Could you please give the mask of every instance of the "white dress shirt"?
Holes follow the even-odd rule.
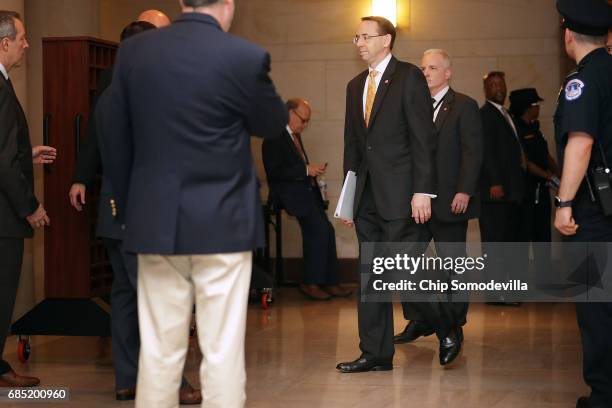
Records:
[[[440,91],[434,96],[433,95],[434,102],[433,100],[433,105],[435,109],[433,119],[434,123],[435,121],[443,103],[440,103],[441,99],[442,100],[449,90],[449,86],[448,85]]]
[[[375,89],[377,90],[383,75],[392,57],[391,52],[375,67],[368,67],[370,73],[375,69],[378,73],[375,78]],[[368,87],[370,78],[369,74],[365,83],[363,95],[363,113],[366,109],[366,103]]]
[[[3,75],[6,80],[8,80],[9,79],[7,70],[6,69],[3,65],[4,64],[0,63],[0,71]]]

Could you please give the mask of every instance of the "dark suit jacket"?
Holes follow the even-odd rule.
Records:
[[[27,238],[33,236],[33,230],[25,218],[35,212],[38,207],[39,203],[34,194],[34,178],[33,173],[32,150],[26,118],[21,106],[12,87],[0,72],[0,237],[7,238]]]
[[[350,170],[357,172],[357,186],[355,195],[354,210],[356,215],[365,185],[366,174],[369,174],[376,207],[381,217],[388,220],[411,218],[411,201],[414,193],[434,193],[434,170],[435,130],[432,120],[433,115],[430,93],[422,72],[415,66],[392,57],[381,78],[372,109],[369,128],[365,126],[363,108],[363,94],[368,71],[364,71],[349,82],[347,89],[345,128],[344,173]]]
[[[128,252],[151,254],[206,254],[248,251],[264,244],[262,211],[250,147],[250,135],[277,138],[288,121],[287,112],[269,77],[269,55],[259,47],[223,31],[215,19],[208,15],[197,13],[182,14],[171,26],[145,32],[123,42],[117,55],[112,85],[100,97],[96,113],[103,161],[116,197],[119,217],[125,220],[126,228],[124,247]]]
[[[483,202],[497,202],[490,198],[489,191],[492,185],[503,185],[505,195],[501,202],[521,203],[525,194],[525,181],[526,175],[521,166],[521,147],[510,125],[499,110],[488,101],[480,109],[483,125],[484,158],[481,176],[481,193]]]
[[[264,140],[262,147],[263,162],[267,176],[271,199],[279,201],[290,214],[297,216],[307,216],[317,206],[323,206],[322,198],[317,189],[316,194],[312,194],[316,184],[313,184],[314,178],[306,175],[306,166],[295,146],[289,133],[285,130],[279,138]]]
[[[449,90],[443,100],[435,122],[437,132],[436,169],[436,191],[438,195],[432,202],[433,211],[437,218],[445,222],[462,221],[478,217],[480,212],[479,179],[483,158],[483,143],[482,124],[479,109],[476,101],[466,95]],[[466,214],[455,215],[451,211],[451,204],[454,197],[457,192],[468,193],[471,197]]]
[[[101,165],[101,160],[96,125],[95,115],[96,101],[92,107],[85,138],[78,155],[73,183],[78,183],[85,184],[90,192],[93,187],[97,172]],[[99,196],[97,226],[96,235],[100,237],[122,240],[124,233],[119,222],[115,218],[112,214],[112,209],[110,205],[110,200],[114,198],[111,185],[108,177],[103,176],[102,183]],[[108,88],[112,80],[112,68],[102,71],[97,86],[97,97]]]

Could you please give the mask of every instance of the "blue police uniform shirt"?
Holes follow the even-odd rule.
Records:
[[[572,132],[584,132],[592,136],[596,143],[593,149],[593,154],[598,154],[597,142],[601,143],[607,161],[612,164],[612,56],[608,54],[604,48],[599,48],[586,55],[580,62],[576,71],[568,76],[560,92],[555,119],[555,134],[560,166],[562,165],[563,151],[566,144],[568,134]]]

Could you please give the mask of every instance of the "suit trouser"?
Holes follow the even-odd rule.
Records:
[[[483,253],[488,255],[487,266],[487,278],[498,280],[513,279],[528,281],[528,244],[523,224],[524,220],[525,207],[523,203],[498,202],[484,201],[481,207],[481,214],[479,220]],[[504,295],[489,299],[495,301],[505,301]],[[506,242],[510,244],[500,244]],[[509,266],[513,265],[514,269]]]
[[[137,255],[123,251],[121,240],[104,238],[104,243],[113,271],[113,280],[111,294],[111,311],[112,351],[115,373],[115,384],[117,389],[123,389],[135,387],[137,382],[138,366],[138,359],[140,348],[140,339],[138,319],[137,286]],[[181,386],[188,384],[187,380],[183,377]]]
[[[9,364],[1,358],[5,346],[6,340],[10,327],[20,278],[24,248],[24,238],[0,238],[0,374],[4,374],[11,369]]]
[[[609,334],[612,329],[612,303],[598,302],[591,302],[587,303],[576,303],[577,319],[582,341],[583,363],[583,376],[586,383],[591,389],[591,406],[595,408],[612,407],[612,341]],[[612,242],[612,218],[601,215],[599,208],[593,207],[585,214],[575,214],[576,223],[580,226],[576,234],[569,240],[575,242]],[[610,273],[607,269],[604,273]]]
[[[424,240],[424,227],[415,223],[412,219],[384,220],[378,215],[374,201],[369,178],[368,179],[360,203],[355,222],[359,243],[368,242],[395,242],[412,243],[411,248],[407,248],[410,253],[419,254],[428,246]],[[361,351],[366,358],[381,361],[391,361],[394,355],[393,334],[393,305],[389,302],[361,302],[361,296],[358,296],[358,321]],[[408,302],[408,306],[417,311],[430,326],[435,330],[438,337],[445,337],[453,326],[453,318],[447,304],[438,302]]]
[[[236,408],[244,406],[246,381],[244,343],[247,307],[252,258],[252,252],[186,256],[138,255],[138,301],[141,342],[136,402],[136,408],[175,408],[179,407],[178,390],[188,348],[188,334],[192,313],[192,305],[195,298],[199,345],[203,355],[200,370],[203,400],[202,407]]]
[[[434,214],[431,219],[426,225],[424,237],[426,241],[433,239],[435,244],[435,248],[438,256],[442,258],[451,257],[451,258],[466,257],[466,252],[465,245],[445,245],[445,243],[466,243],[468,221],[446,222],[439,220]],[[466,324],[466,320],[468,309],[468,302],[450,302],[448,306],[452,312],[455,326],[462,326]],[[414,308],[410,308],[406,302],[402,302],[403,313],[406,320],[422,321],[424,317],[419,314]],[[449,294],[449,301],[452,299]]]
[[[315,205],[307,216],[297,216],[298,221],[302,232],[304,267],[304,271],[302,281],[306,284],[329,285],[334,285],[338,283],[338,279],[337,275],[338,267],[336,248],[335,231],[327,216],[321,203],[320,197],[315,197]],[[314,194],[320,194],[318,188],[312,190]]]

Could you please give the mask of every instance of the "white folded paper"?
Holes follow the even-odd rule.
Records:
[[[346,176],[340,196],[338,202],[334,215],[335,219],[336,218],[353,221],[353,213],[354,199],[356,187],[356,173],[352,171],[348,171]]]

